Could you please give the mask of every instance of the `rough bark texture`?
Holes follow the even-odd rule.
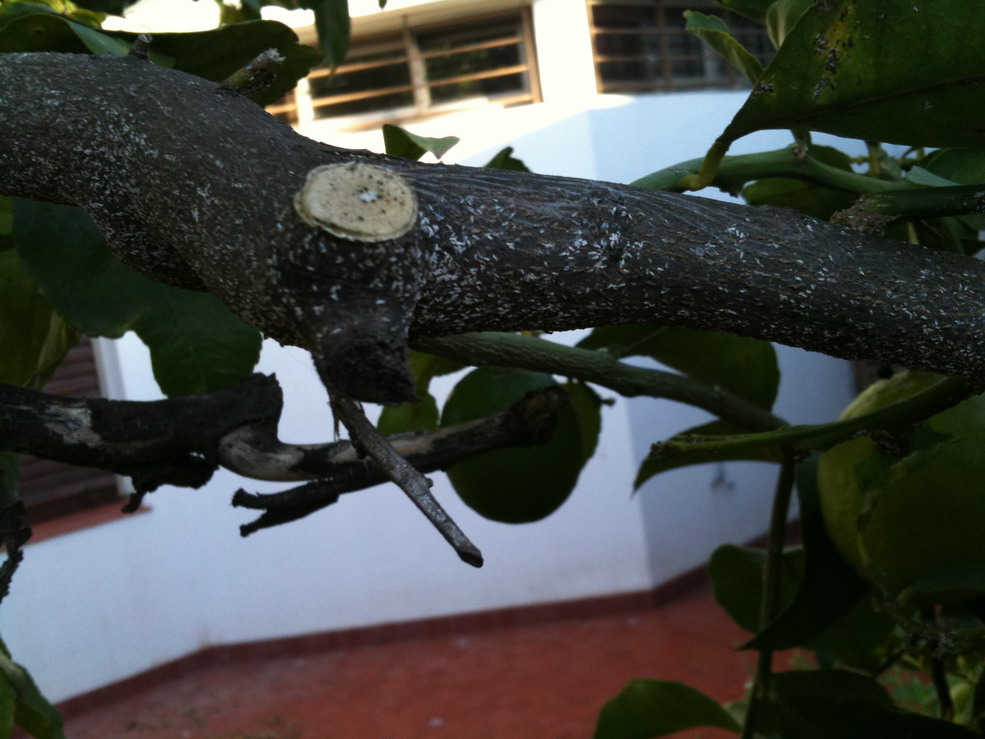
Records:
[[[283,444],[276,435],[282,407],[282,390],[274,377],[256,374],[236,388],[157,401],[128,401],[59,397],[31,389],[0,384],[0,451],[25,453],[73,465],[96,467],[133,477],[137,491],[148,492],[163,484],[197,487],[207,482],[219,464],[249,478],[277,481],[318,480],[322,497],[292,491],[256,497],[241,492],[239,505],[261,509],[292,509],[326,505],[324,491],[334,496],[378,484],[387,480],[387,472],[345,440],[322,444]],[[440,470],[485,452],[507,447],[540,445],[550,441],[558,411],[569,399],[559,387],[550,387],[520,399],[506,410],[464,423],[433,430],[412,431],[384,437],[394,450],[421,472]],[[3,532],[3,518],[0,510],[0,539]]]
[[[849,358],[867,358],[981,378],[985,363],[985,263],[866,236],[787,211],[753,208],[599,182],[411,162],[333,148],[304,138],[228,88],[133,59],[45,54],[0,56],[0,192],[84,206],[122,258],[159,280],[210,290],[270,337],[310,349],[323,376],[356,399],[393,402],[412,394],[404,359],[407,338],[489,330],[559,330],[607,324],[666,323],[749,335]],[[405,177],[417,195],[418,225],[400,239],[371,243],[342,240],[302,222],[291,205],[308,172],[316,166],[355,160],[379,164]]]

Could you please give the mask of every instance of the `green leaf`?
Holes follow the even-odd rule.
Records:
[[[0,235],[8,235],[11,233],[13,220],[13,199],[8,196],[0,196]]]
[[[134,4],[136,0],[74,0],[75,4],[90,11],[104,13],[114,15],[123,15],[125,9]]]
[[[210,294],[179,289],[152,282],[120,262],[107,248],[102,236],[85,212],[76,208],[16,199],[15,204],[14,240],[25,268],[55,309],[81,331],[91,336],[117,337],[133,329],[150,348],[156,380],[168,396],[203,392],[234,386],[251,372],[259,356],[260,334],[229,312],[221,302]]]
[[[857,673],[837,670],[783,672],[773,676],[771,683],[781,736],[802,739],[943,739],[971,739],[978,735],[964,727],[897,709],[886,692],[875,680]]]
[[[0,510],[6,509],[18,501],[17,489],[21,470],[21,455],[10,452],[0,452]],[[5,717],[5,713],[0,712],[0,717]],[[1,731],[0,736],[5,736]]]
[[[732,447],[726,444],[721,445],[709,444],[707,448],[699,453],[690,452],[695,441],[708,442],[715,439],[726,440],[744,431],[735,425],[722,421],[715,421],[686,430],[668,440],[653,445],[649,454],[641,464],[634,482],[634,489],[638,489],[651,477],[670,470],[693,465],[733,461],[751,461],[782,462],[784,457],[771,445]]]
[[[35,282],[28,274],[15,250],[0,251],[0,347],[4,348],[0,356],[0,383],[41,388],[70,349],[78,341],[78,333],[59,316],[40,292]]]
[[[779,382],[779,373],[775,351],[770,343],[729,334],[661,326],[599,327],[578,344],[585,349],[604,349],[618,357],[633,356],[648,356],[661,363],[708,384],[720,386],[767,409],[772,407]]]
[[[921,163],[924,169],[945,179],[956,184],[969,185],[985,183],[985,149],[950,148],[937,150],[928,155]]]
[[[322,56],[314,49],[300,43],[296,34],[287,26],[278,22],[260,20],[239,23],[204,32],[188,33],[166,33],[154,34],[151,46],[151,60],[157,62],[160,58],[173,61],[167,64],[178,70],[214,81],[225,80],[265,50],[275,48],[285,60],[276,64],[274,81],[270,86],[254,95],[252,99],[262,105],[270,104],[295,87],[298,80],[306,76],[310,70],[322,61]],[[130,45],[135,40],[136,34],[116,33]]]
[[[431,138],[416,135],[398,126],[390,124],[386,124],[382,127],[386,154],[416,161],[429,152],[439,159],[461,140],[457,137],[452,136],[437,138]]]
[[[413,430],[436,429],[439,423],[439,412],[435,398],[428,392],[423,396],[419,402],[406,402],[394,407],[384,407],[378,420],[377,427],[380,433],[384,435],[391,435]]]
[[[594,735],[595,739],[648,739],[665,736],[694,727],[716,727],[739,733],[738,723],[723,707],[700,691],[678,682],[640,679],[633,681],[617,696],[607,702],[601,710]]]
[[[828,220],[833,213],[850,207],[857,198],[857,193],[850,190],[818,185],[808,180],[780,177],[772,177],[759,180],[742,189],[742,196],[751,205],[772,205],[780,207],[789,207],[819,219]],[[843,152],[832,147],[814,145],[810,147],[810,155],[811,159],[824,165],[852,173],[851,159]],[[723,161],[722,168],[727,165]]]
[[[760,605],[762,594],[765,554],[764,550],[747,548],[726,544],[716,549],[709,561],[709,571],[716,601],[741,628],[754,633],[760,628]],[[784,552],[781,569],[781,581],[779,601],[780,609],[789,603],[795,592],[803,570],[804,555],[802,549],[794,548]]]
[[[507,146],[501,150],[488,162],[484,165],[484,168],[497,169],[513,171],[530,172],[529,168],[523,163],[523,161],[512,156],[514,149],[512,146]]]
[[[985,34],[968,32],[985,26],[985,4],[954,0],[884,0],[878,3],[848,0],[837,3],[815,3],[800,19],[715,147],[719,154],[727,143],[756,130],[784,128],[804,128],[842,136],[914,146],[985,147],[985,127],[968,125],[968,111],[985,109]]]
[[[686,30],[699,38],[743,74],[753,84],[763,71],[763,64],[738,42],[731,34],[725,22],[720,18],[716,16],[705,15],[694,11],[685,11],[684,16],[686,20]]]
[[[586,462],[594,455],[601,430],[601,416],[600,409],[602,401],[598,394],[589,386],[585,383],[573,381],[565,384],[565,388],[571,397],[571,403],[578,417],[578,423],[582,445],[582,457]]]
[[[452,373],[466,366],[459,362],[435,355],[411,350],[409,354],[409,362],[415,382],[415,393],[421,400],[415,403],[404,403],[398,406],[384,408],[378,422],[378,429],[382,434],[387,435],[418,429],[436,429],[439,424],[439,416],[436,402],[429,390],[430,381],[435,377]]]
[[[14,18],[27,15],[41,13],[57,16],[83,24],[95,29],[99,29],[105,19],[105,14],[88,9],[81,4],[71,3],[64,0],[33,0],[29,2],[17,0],[0,3],[0,28]]]
[[[939,602],[933,599],[946,593],[952,599],[960,592],[962,601],[985,596],[985,574],[982,570],[980,562],[967,562],[959,563],[953,562],[944,567],[933,570],[920,578],[899,597],[902,599],[923,598],[915,602]]]
[[[37,739],[64,739],[62,718],[52,704],[45,699],[27,671],[12,660],[6,646],[0,641],[0,680],[5,704],[13,696],[14,709],[13,714],[15,724]]]
[[[261,20],[239,23],[204,32],[184,33],[154,33],[149,56],[152,62],[215,81],[222,81],[267,49],[275,47],[285,60],[277,64],[275,79],[269,87],[257,93],[253,99],[261,105],[272,103],[297,84],[323,58],[313,49],[299,43],[297,36],[290,28],[278,22]],[[87,29],[61,16],[47,13],[35,13],[17,17],[0,29],[0,52],[52,51],[66,53],[127,53],[137,34],[122,32],[104,32]]]
[[[557,510],[567,499],[574,488],[584,463],[585,437],[577,411],[569,402],[558,411],[556,427],[549,442],[540,446],[500,449],[456,464],[448,470],[449,480],[464,502],[485,517],[506,523],[525,523],[540,520]],[[542,373],[486,366],[472,371],[456,385],[445,404],[441,420],[442,426],[453,425],[506,409],[532,391],[539,390],[555,384],[551,376]]]
[[[757,22],[764,23],[767,10],[775,0],[716,0],[717,5],[727,10]]]
[[[804,12],[812,5],[814,0],[774,0],[767,10],[765,20],[768,34],[775,47],[779,48]]]
[[[36,12],[15,17],[0,28],[0,53],[39,52],[47,51],[67,53],[86,53],[88,49],[82,40],[73,30],[75,24],[63,17],[49,12]]]
[[[333,70],[344,61],[348,50],[351,24],[348,9],[348,0],[301,0],[300,5],[305,8],[312,9],[315,15],[315,24],[318,34],[321,50],[326,61]]]
[[[90,52],[97,55],[127,56],[132,45],[122,40],[83,25],[72,23],[70,28],[82,41]]]
[[[835,213],[851,206],[858,199],[856,195],[847,191],[817,186],[808,182],[787,178],[768,178],[756,182],[745,188],[742,193],[744,199],[751,205],[769,204],[778,207],[789,207],[818,219],[827,220]]]
[[[804,556],[803,573],[792,600],[775,619],[742,648],[782,650],[798,646],[807,646],[835,657],[846,664],[863,669],[875,669],[886,655],[882,648],[893,631],[892,618],[873,612],[869,599],[864,598],[870,589],[836,551],[828,536],[821,510],[816,478],[817,454],[797,467],[797,486]]]

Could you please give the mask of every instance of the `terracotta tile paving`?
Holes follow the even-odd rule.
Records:
[[[203,667],[132,696],[70,717],[65,723],[68,739],[440,739],[559,739],[591,737],[599,707],[634,677],[682,680],[722,701],[740,698],[753,657],[733,649],[746,635],[713,604],[708,588],[698,589],[664,606],[630,610],[599,617],[476,630],[434,636]],[[708,728],[680,733],[678,737],[717,739],[736,735]]]

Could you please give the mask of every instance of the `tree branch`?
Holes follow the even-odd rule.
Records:
[[[544,444],[551,439],[558,411],[568,400],[567,394],[556,386],[529,394],[506,410],[467,422],[430,431],[413,431],[387,437],[367,438],[368,420],[353,421],[351,408],[343,408],[339,413],[358,441],[298,445],[282,443],[276,436],[282,405],[281,389],[273,376],[255,375],[236,389],[148,402],[56,397],[35,390],[0,384],[0,452],[11,451],[82,466],[97,467],[133,477],[137,495],[127,508],[132,510],[142,495],[163,484],[197,487],[205,483],[219,464],[243,476],[275,481],[315,481],[279,494],[253,495],[241,490],[234,495],[232,505],[265,511],[258,521],[242,527],[243,534],[303,517],[336,501],[340,493],[359,490],[394,479],[394,467],[403,475],[397,484],[407,484],[405,477],[447,468],[458,462],[498,448]],[[434,500],[422,506],[467,562],[481,564],[481,556]],[[0,508],[0,543],[8,542],[13,560],[20,534],[13,507]],[[375,452],[368,457],[358,447],[359,443]],[[385,444],[390,453],[378,449]]]
[[[747,335],[849,358],[869,358],[951,374],[980,377],[985,369],[985,263],[872,237],[783,210],[748,207],[585,180],[416,163],[333,148],[303,138],[226,87],[131,59],[49,54],[6,54],[0,60],[0,192],[86,207],[120,257],[159,280],[211,290],[246,320],[277,340],[311,349],[323,378],[356,399],[397,403],[411,394],[406,358],[407,339],[477,331],[560,330],[610,324],[661,323]],[[416,227],[393,239],[353,240],[312,225],[297,212],[294,199],[315,167],[351,161],[376,165],[411,187],[417,210]]]
[[[720,387],[715,387],[690,377],[670,372],[631,366],[606,353],[575,347],[571,347],[522,335],[503,333],[475,333],[454,336],[414,339],[413,347],[472,365],[494,365],[554,373],[606,387],[628,397],[643,395],[670,399],[702,408],[725,420],[752,431],[770,430],[785,425],[785,421],[759,406]]]

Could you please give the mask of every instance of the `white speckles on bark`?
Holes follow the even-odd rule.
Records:
[[[12,54],[0,56],[0,86],[7,104],[0,106],[0,191],[85,206],[104,230],[117,254],[155,278],[211,290],[248,321],[276,340],[310,348],[324,373],[346,372],[363,391],[355,397],[396,397],[382,386],[400,386],[407,335],[430,336],[485,330],[558,330],[619,323],[670,323],[755,336],[846,357],[870,357],[949,373],[985,375],[985,263],[856,234],[788,211],[752,208],[598,182],[441,165],[427,165],[337,149],[305,139],[241,97],[203,80],[126,59]],[[297,216],[294,198],[312,171],[338,172],[384,172],[406,186],[418,205],[378,230],[346,226],[341,234],[326,230],[316,205],[303,204],[306,222]],[[351,207],[370,207],[381,201],[375,184],[351,194]]]

